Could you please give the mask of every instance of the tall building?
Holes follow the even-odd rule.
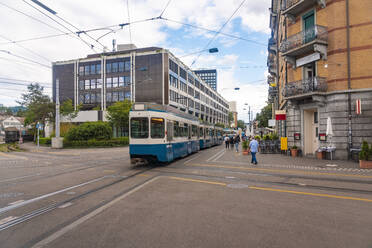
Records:
[[[205,82],[214,90],[217,91],[217,70],[213,69],[208,69],[210,70],[194,70],[194,73],[197,75]]]
[[[232,114],[233,115],[233,119],[230,127],[235,128],[239,127],[238,126],[238,119],[237,106],[237,102],[235,101],[230,101],[229,104],[229,110]]]
[[[320,147],[332,145],[336,148],[335,154],[336,158],[345,159],[351,157],[353,149],[360,147],[363,140],[372,141],[372,74],[370,68],[372,61],[372,24],[371,20],[372,12],[372,0],[272,0],[270,19],[271,37],[268,44],[269,90],[269,99],[274,105],[275,110],[283,110],[286,115],[286,120],[278,121],[277,125],[280,136],[288,136],[288,147],[295,145],[302,149],[302,153],[311,155]],[[332,119],[333,137],[326,135],[328,116]],[[356,113],[356,100],[361,100],[362,113]]]
[[[170,105],[210,123],[228,123],[228,103],[219,93],[214,90],[189,68],[167,50],[159,47],[135,48],[131,46],[118,46],[118,51],[113,52],[89,55],[85,58],[53,63],[53,99],[55,99],[56,87],[56,80],[59,80],[60,102],[71,98],[75,107],[82,103],[82,110],[96,110],[105,111],[112,103],[126,99],[136,102],[152,102],[165,105]],[[104,120],[104,115],[98,111],[96,118]]]

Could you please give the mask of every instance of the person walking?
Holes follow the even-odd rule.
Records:
[[[229,148],[229,144],[230,140],[227,134],[224,139],[225,145],[227,150]]]
[[[234,136],[230,136],[229,138],[230,144],[230,148],[233,149],[234,145]]]
[[[235,148],[237,153],[239,152],[239,146],[240,140],[240,136],[237,134],[234,139]]]
[[[256,152],[257,154],[259,145],[256,139],[253,136],[253,138],[249,145],[252,157],[251,162],[251,163],[255,163],[253,164],[257,165]]]

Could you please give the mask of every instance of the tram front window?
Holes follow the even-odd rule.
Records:
[[[148,138],[149,134],[149,131],[148,118],[132,118],[131,121],[131,138]]]
[[[162,118],[151,118],[151,138],[164,138],[165,134],[165,128],[164,119]]]

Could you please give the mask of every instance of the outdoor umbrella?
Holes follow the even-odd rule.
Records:
[[[331,140],[332,140],[333,133],[332,124],[331,117],[328,117],[327,121],[327,125],[326,134],[328,138],[329,136],[330,145],[332,144]]]

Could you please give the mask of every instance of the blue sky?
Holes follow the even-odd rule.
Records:
[[[247,112],[243,108],[247,102],[256,113],[264,106],[267,98],[266,67],[267,49],[266,45],[269,37],[269,10],[270,0],[245,0],[241,7],[221,32],[230,34],[261,43],[261,45],[250,42],[232,38],[219,34],[207,48],[217,47],[220,52],[211,54],[203,52],[191,69],[214,68],[218,70],[218,91],[228,100],[236,100],[240,119],[248,119]],[[94,52],[79,39],[65,35],[53,38],[43,39],[12,44],[5,44],[10,40],[20,40],[49,35],[59,34],[66,30],[21,0],[4,0],[0,10],[0,82],[13,82],[8,79],[17,79],[30,81],[41,82],[46,86],[46,92],[50,93],[51,77],[51,70],[13,55],[21,56],[33,61],[48,65],[53,61],[59,61],[82,57]],[[158,16],[170,0],[128,0],[128,5],[126,0],[66,0],[62,1],[44,0],[42,2],[54,10],[62,17],[77,26],[80,30],[84,30],[154,17]],[[130,38],[137,47],[158,46],[168,49],[177,56],[182,56],[197,51],[202,50],[215,34],[164,20],[155,20],[131,25],[130,32],[127,26],[100,39],[101,43],[111,49],[112,39],[116,39],[118,44],[130,43]],[[183,1],[171,0],[163,15],[164,18],[214,30],[218,30],[244,0],[193,0]],[[0,83],[0,103],[8,106],[15,105],[15,101],[27,88],[19,85],[9,85]],[[197,55],[184,57],[180,60],[190,66]],[[107,29],[88,33],[96,38],[107,32]],[[83,39],[90,43],[96,43],[82,34]],[[32,17],[28,17],[16,11],[21,11]],[[240,87],[239,92],[231,89],[235,87]],[[33,5],[30,0],[26,0],[29,4]],[[100,45],[96,44],[97,52]],[[3,51],[10,51],[12,55]],[[129,6],[129,19],[127,7]],[[73,27],[69,28],[75,31]]]

